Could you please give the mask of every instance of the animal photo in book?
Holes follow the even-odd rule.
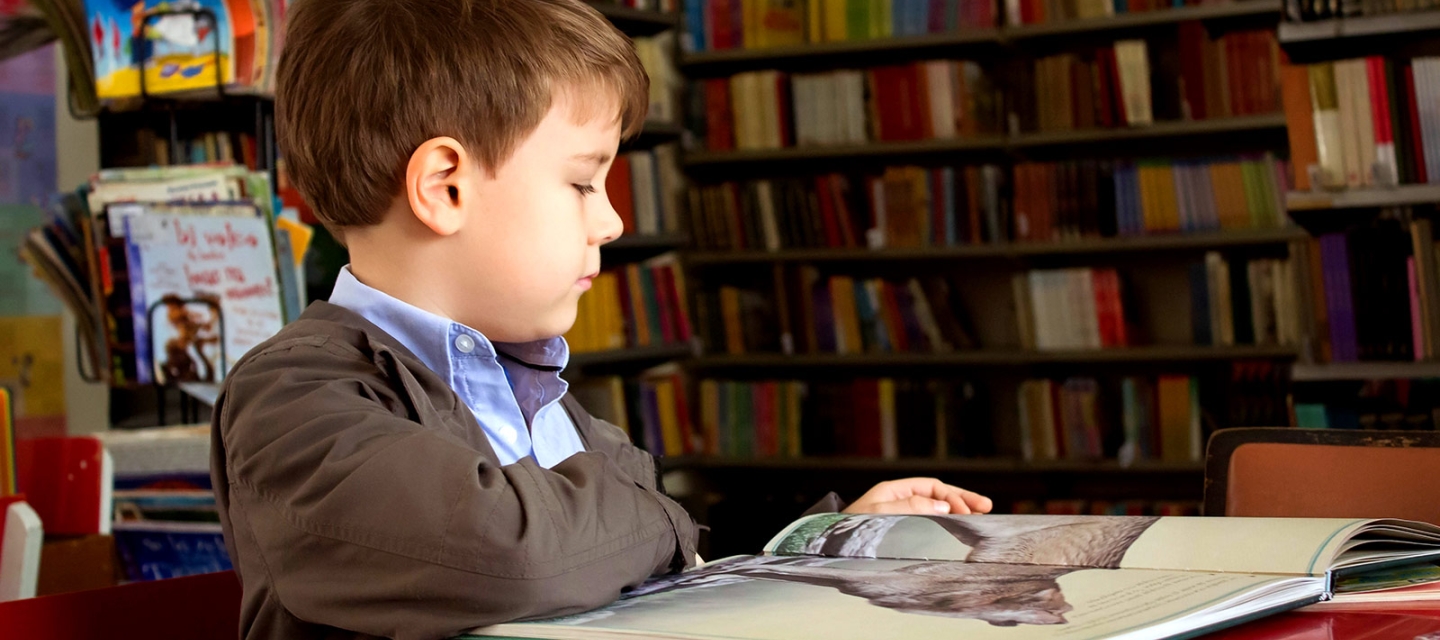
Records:
[[[212,294],[189,300],[171,294],[163,296],[152,312],[153,348],[158,357],[157,368],[157,381],[162,383],[194,381],[212,383],[217,381],[217,365],[220,361],[220,300]],[[158,317],[163,317],[165,322],[158,322]]]
[[[880,547],[886,542],[899,543],[892,535],[897,525],[924,521],[938,526],[969,549],[953,559],[984,563],[1057,565],[1093,568],[1118,568],[1127,549],[1159,519],[1155,517],[1017,516],[998,515],[963,519],[941,516],[906,517],[877,515],[845,517],[838,513],[834,518],[816,518],[812,523],[822,528],[818,534],[810,527],[797,529],[778,545],[779,552],[835,557],[887,557]]]
[[[1076,567],[1001,566],[955,562],[917,562],[882,571],[846,568],[847,560],[807,557],[758,557],[729,560],[644,586],[628,595],[645,595],[685,588],[730,584],[747,579],[794,583],[832,588],[846,595],[864,599],[869,604],[902,613],[979,620],[999,627],[1066,624],[1065,613],[1071,610],[1056,579],[1076,571]]]

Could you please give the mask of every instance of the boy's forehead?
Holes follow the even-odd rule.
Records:
[[[551,110],[547,117],[559,117],[573,125],[586,128],[615,129],[617,136],[622,125],[621,99],[617,92],[599,83],[585,83],[580,85],[567,85],[559,87],[552,98]]]

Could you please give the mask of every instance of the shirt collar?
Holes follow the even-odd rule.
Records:
[[[480,332],[452,320],[419,308],[360,282],[346,265],[341,269],[328,302],[359,314],[412,350],[421,362],[447,381],[451,377],[450,344],[458,335],[469,335],[474,343],[472,355],[491,356],[502,355],[533,368],[563,370],[568,363],[568,345],[562,336],[521,343],[506,343],[492,342]]]

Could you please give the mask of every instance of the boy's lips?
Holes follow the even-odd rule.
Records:
[[[579,286],[582,291],[590,289],[593,283],[593,279],[598,275],[598,271],[580,278],[577,282],[577,286]]]

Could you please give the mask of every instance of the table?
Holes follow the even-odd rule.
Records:
[[[1206,636],[1207,640],[1424,640],[1440,640],[1440,605],[1427,608],[1330,612],[1316,612],[1296,611],[1277,615]]]

